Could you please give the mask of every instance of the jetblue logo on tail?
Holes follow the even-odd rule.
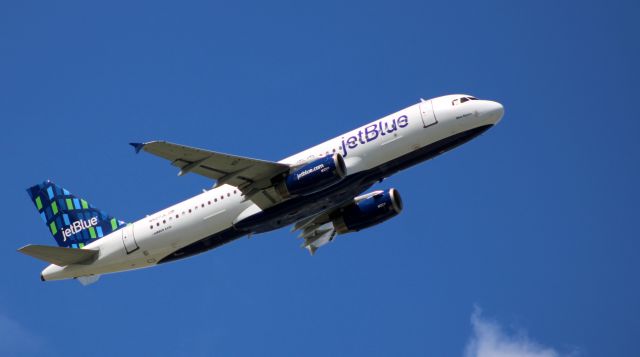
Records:
[[[121,228],[125,223],[91,205],[87,201],[72,194],[67,190],[56,185],[50,181],[46,181],[40,184],[35,185],[27,189],[28,194],[35,205],[42,220],[60,247],[81,248]]]
[[[75,221],[67,228],[62,230],[63,236],[65,241],[72,235],[80,232],[85,229],[92,227],[97,226],[98,222],[97,217],[93,217],[87,220],[81,220]]]

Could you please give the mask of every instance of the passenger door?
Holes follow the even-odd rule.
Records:
[[[437,120],[433,109],[433,104],[431,100],[427,100],[429,101],[422,101],[419,106],[420,106],[420,110],[424,128],[437,124]]]
[[[139,248],[135,240],[133,228],[133,224],[129,224],[127,225],[121,229],[122,235],[122,240],[127,254],[129,254],[135,251]]]

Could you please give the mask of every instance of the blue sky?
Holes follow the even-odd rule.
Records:
[[[347,2],[127,2],[37,1],[0,4],[0,109],[5,203],[0,210],[5,222],[0,248],[3,265],[0,275],[0,354],[63,356],[138,354],[210,356],[302,355],[433,356],[488,356],[503,353],[518,356],[637,356],[640,306],[637,218],[639,167],[637,97],[640,56],[638,5],[634,1],[580,2]],[[151,269],[103,277],[98,283],[84,288],[75,281],[42,283],[37,279],[44,264],[15,252],[24,243],[55,244],[28,198],[24,188],[48,178],[121,219],[131,221],[200,192],[211,183],[192,174],[180,178],[168,163],[148,155],[135,155],[127,142],[160,139],[274,161],[428,97],[464,92],[504,103],[504,121],[481,137],[449,153],[401,173],[378,186],[399,188],[406,204],[401,216],[358,234],[342,236],[311,258],[287,229],[243,239],[197,257]]]

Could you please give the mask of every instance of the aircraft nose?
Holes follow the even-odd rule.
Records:
[[[486,110],[486,114],[488,115],[489,119],[494,125],[498,123],[502,118],[504,114],[504,108],[500,103],[493,101],[488,101],[487,109]]]

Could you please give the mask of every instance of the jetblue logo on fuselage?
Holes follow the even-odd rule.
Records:
[[[395,118],[390,121],[382,121],[370,125],[358,131],[356,135],[351,136],[346,139],[343,137],[341,142],[342,156],[346,157],[348,154],[347,148],[354,149],[359,146],[374,141],[382,136],[389,135],[397,130],[408,126],[408,118],[405,114],[395,119]]]
[[[71,235],[81,232],[83,230],[97,225],[98,221],[97,217],[93,217],[87,220],[81,220],[75,221],[67,228],[62,230],[63,237],[65,242]]]

